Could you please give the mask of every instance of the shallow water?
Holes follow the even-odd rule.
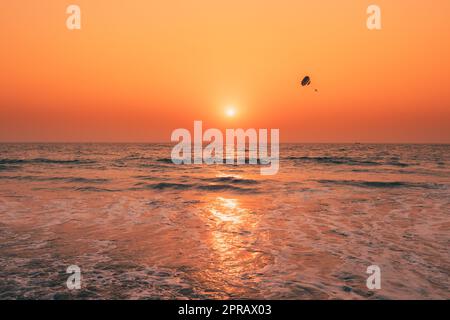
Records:
[[[274,176],[261,176],[257,165],[173,165],[170,160],[171,145],[161,144],[0,144],[0,299],[123,299],[249,298],[264,299],[387,299],[450,298],[450,172],[449,167],[450,145],[285,144],[281,146],[280,172]],[[82,290],[70,291],[65,286],[68,265],[78,265],[82,272]],[[377,264],[381,269],[382,288],[373,292],[366,287],[366,267]]]

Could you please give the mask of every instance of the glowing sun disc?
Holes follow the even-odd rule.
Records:
[[[232,117],[235,116],[236,112],[235,108],[233,106],[229,106],[226,108],[226,112],[225,112],[228,117]]]

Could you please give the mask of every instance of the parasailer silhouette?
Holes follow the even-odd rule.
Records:
[[[301,82],[301,85],[304,86],[309,86],[311,84],[311,80],[309,76],[305,76]]]
[[[302,80],[301,82],[301,86],[303,87],[308,86],[311,84],[311,78],[309,76],[305,76]],[[314,89],[315,92],[318,92],[318,89]]]

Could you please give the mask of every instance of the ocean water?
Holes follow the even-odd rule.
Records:
[[[170,159],[171,146],[167,144],[0,144],[0,299],[198,299],[202,298],[311,299],[450,299],[450,145],[290,144],[282,144],[280,152],[280,172],[273,176],[260,176],[258,165],[173,165]],[[82,274],[82,289],[70,291],[66,288],[66,268],[71,265],[80,266]],[[368,290],[366,268],[377,264],[381,270],[381,290]]]

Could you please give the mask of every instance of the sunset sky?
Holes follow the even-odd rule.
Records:
[[[450,0],[421,1],[303,0],[175,0],[162,1],[144,0],[39,0],[1,0],[0,8],[0,141],[115,142],[141,142],[170,141],[170,134],[176,127],[192,129],[194,120],[202,120],[205,128],[279,128],[281,141],[288,142],[433,142],[450,143]],[[371,31],[366,28],[367,6],[374,3],[382,9],[382,31]],[[68,30],[66,9],[71,3],[81,6],[82,30]],[[300,80],[308,74],[313,82],[309,87],[300,87]],[[234,105],[234,115],[228,108]]]

